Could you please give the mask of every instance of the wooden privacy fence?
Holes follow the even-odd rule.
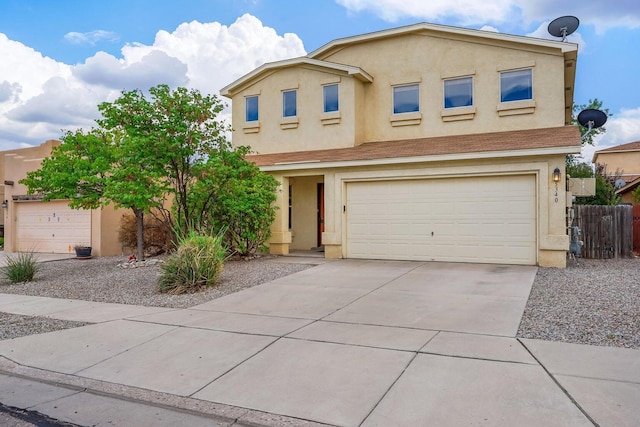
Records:
[[[578,226],[582,231],[581,239],[584,243],[582,250],[582,257],[593,259],[628,258],[633,256],[633,207],[624,205],[616,206],[582,205],[574,205],[575,217],[573,224]]]

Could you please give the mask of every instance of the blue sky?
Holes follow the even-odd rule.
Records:
[[[458,0],[402,0],[184,0],[178,1],[138,0],[0,0],[0,124],[0,150],[38,144],[45,140],[59,138],[62,129],[89,128],[97,116],[96,104],[116,98],[122,89],[144,88],[162,83],[196,88],[206,93],[217,93],[220,88],[264,62],[303,55],[336,38],[421,22],[427,22],[498,31],[511,34],[547,37],[546,28],[550,20],[563,14],[580,17],[581,25],[570,40],[580,44],[577,73],[575,103],[582,104],[595,97],[600,98],[613,114],[608,123],[606,135],[597,139],[597,147],[584,149],[584,157],[590,159],[594,149],[640,140],[640,88],[637,77],[640,66],[640,3],[635,0],[567,0],[560,2],[553,0]]]

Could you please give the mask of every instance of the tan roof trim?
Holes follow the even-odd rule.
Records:
[[[221,89],[221,95],[227,97],[232,97],[234,93],[238,88],[246,85],[266,73],[274,71],[279,69],[307,65],[334,71],[353,76],[358,80],[369,83],[373,82],[373,77],[365,71],[358,67],[342,64],[305,57],[298,57],[274,62],[266,63],[248,73]]]
[[[632,142],[615,146],[600,150],[596,151],[593,158],[592,163],[596,163],[598,155],[602,153],[610,153],[627,152],[631,152],[640,151],[640,141],[635,141],[637,142]]]
[[[541,39],[524,36],[513,35],[488,31],[425,23],[418,23],[416,24],[347,37],[333,40],[308,54],[307,56],[311,58],[319,57],[331,50],[345,45],[352,44],[384,38],[392,37],[398,35],[427,30],[437,32],[483,38],[493,40],[505,41],[536,46],[560,49],[561,52],[577,51],[578,47],[577,44],[552,40]]]
[[[290,168],[294,165],[300,166],[304,164],[324,168],[326,163],[336,164],[342,162],[359,162],[386,159],[405,159],[396,163],[403,163],[419,159],[437,158],[443,160],[454,157],[468,159],[482,157],[487,158],[498,157],[549,154],[566,154],[579,153],[581,148],[580,132],[576,126],[561,127],[465,135],[460,135],[391,141],[369,142],[353,147],[346,148],[267,154],[258,154],[247,156],[247,159],[262,167],[278,166],[284,168]]]

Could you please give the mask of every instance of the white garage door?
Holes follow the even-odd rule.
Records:
[[[86,210],[76,210],[69,208],[67,202],[58,201],[50,202],[15,202],[16,232],[16,251],[28,251],[58,253],[68,253],[73,251],[73,246],[77,244],[91,244],[91,212]]]
[[[360,258],[518,264],[536,264],[536,198],[535,177],[531,175],[513,176],[359,182],[347,183],[347,258]]]

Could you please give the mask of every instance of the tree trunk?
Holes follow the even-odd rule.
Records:
[[[137,256],[136,256],[139,261],[143,261],[144,259],[144,214],[143,210],[138,209],[134,209],[136,219],[137,231]]]

